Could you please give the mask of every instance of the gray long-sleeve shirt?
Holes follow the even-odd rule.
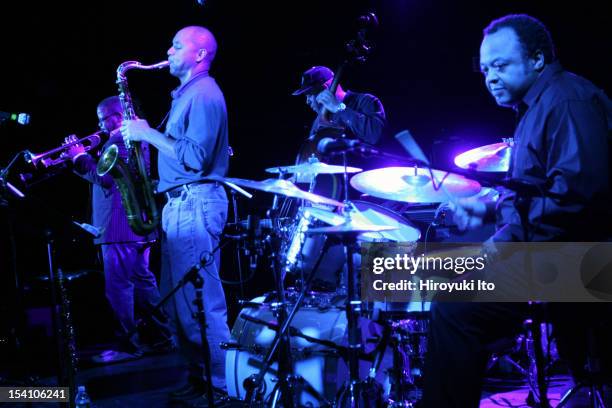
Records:
[[[165,131],[165,135],[176,140],[175,149],[177,160],[163,154],[159,154],[158,165],[160,181],[158,188],[158,192],[164,192],[181,185],[195,182],[211,176],[225,177],[229,164],[227,111],[223,94],[213,78],[209,76],[207,72],[201,72],[172,92],[173,100]]]

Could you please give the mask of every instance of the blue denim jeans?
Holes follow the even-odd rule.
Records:
[[[202,259],[210,259],[211,253],[217,246],[226,221],[228,204],[225,191],[220,185],[213,183],[185,186],[181,196],[169,199],[163,210],[162,217],[162,259],[161,288],[162,294],[168,293],[193,266],[200,263]],[[204,280],[203,294],[205,315],[207,325],[206,332],[211,352],[212,383],[216,388],[225,389],[225,351],[220,348],[220,343],[229,341],[229,329],[227,323],[227,308],[223,288],[219,278],[220,253],[216,250],[212,259],[200,272]],[[200,329],[192,314],[197,310],[193,303],[195,296],[195,289],[191,283],[187,283],[173,297],[168,303],[167,312],[171,318],[180,349],[190,364],[190,377],[203,377],[203,365]]]

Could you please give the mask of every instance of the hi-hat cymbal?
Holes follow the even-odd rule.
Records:
[[[323,174],[341,174],[346,172],[349,173],[357,173],[362,171],[362,169],[354,167],[346,167],[339,165],[331,165],[317,161],[310,161],[308,162],[296,165],[274,167],[266,169],[266,172],[276,174],[280,173],[289,174],[314,175]]]
[[[449,201],[448,194],[454,198],[468,197],[478,193],[481,188],[479,183],[459,175],[438,170],[432,170],[435,180],[435,185],[432,181],[429,170],[425,168],[401,167],[388,167],[359,173],[351,178],[350,184],[359,191],[375,197],[402,202],[417,203],[432,203]],[[444,189],[440,188],[440,183],[444,184]]]
[[[304,191],[300,189],[291,182],[283,179],[268,179],[260,181],[236,178],[225,178],[224,180],[242,187],[249,188],[266,192],[309,201],[316,204],[330,205],[338,207],[342,207],[344,204],[338,201],[322,196]]]
[[[357,220],[351,219],[341,224],[327,227],[311,228],[304,233],[313,235],[318,234],[356,234],[387,231],[398,229],[398,227],[385,225],[376,225]]]
[[[392,221],[387,221],[390,225],[375,224],[369,219],[359,210],[355,207],[350,214],[350,219],[344,216],[333,212],[316,208],[308,208],[306,211],[319,220],[331,225],[330,227],[310,228],[306,233],[313,234],[336,234],[355,233],[359,234],[364,233],[375,233],[399,229],[396,222],[393,226]],[[386,219],[381,220],[386,222]]]
[[[508,171],[512,148],[509,143],[503,142],[483,146],[469,150],[455,157],[454,162],[458,167],[465,169],[483,172],[504,172]]]

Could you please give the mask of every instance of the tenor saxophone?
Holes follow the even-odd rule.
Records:
[[[97,175],[102,176],[109,173],[115,181],[122,198],[122,203],[125,209],[129,226],[136,234],[144,236],[155,230],[160,220],[160,215],[156,204],[152,185],[141,150],[140,142],[126,142],[126,147],[128,151],[127,163],[119,157],[119,147],[114,144],[105,149],[100,158],[97,165]],[[117,70],[117,82],[124,120],[137,119],[128,86],[127,77],[127,72],[132,69],[149,70],[166,68],[169,64],[167,60],[151,65],[143,65],[137,61],[128,61],[121,64]]]

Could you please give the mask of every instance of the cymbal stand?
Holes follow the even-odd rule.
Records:
[[[359,357],[363,349],[361,342],[361,332],[359,324],[359,317],[361,313],[361,302],[359,295],[357,274],[354,263],[353,256],[356,251],[358,245],[357,240],[358,233],[349,233],[341,236],[345,250],[347,262],[348,288],[348,296],[346,306],[347,327],[348,335],[348,354],[349,376],[348,382],[338,394],[337,398],[336,405],[340,407],[347,407],[356,408],[362,406],[360,396],[362,389],[360,382],[359,361]],[[344,202],[346,206],[343,210],[347,222],[351,221],[351,212],[355,210],[349,201],[348,194],[348,186],[347,157],[346,152],[342,152],[342,158],[345,171],[343,175],[344,187]]]
[[[285,407],[291,407],[298,406],[297,384],[304,383],[304,379],[296,377],[293,373],[293,366],[290,337],[288,333],[292,321],[303,302],[323,258],[322,254],[326,252],[329,246],[329,240],[326,240],[321,253],[309,277],[304,283],[299,296],[291,311],[287,314],[283,280],[282,257],[277,254],[273,254],[273,268],[275,275],[277,290],[277,294],[279,302],[277,331],[274,339],[268,350],[258,373],[247,378],[243,384],[247,392],[245,399],[252,407],[262,395],[255,395],[263,383],[266,374],[270,369],[274,356],[278,350],[277,358],[278,364],[278,382],[272,393],[273,397],[272,406],[276,406],[276,402],[280,399]],[[312,391],[314,387],[309,387]]]

